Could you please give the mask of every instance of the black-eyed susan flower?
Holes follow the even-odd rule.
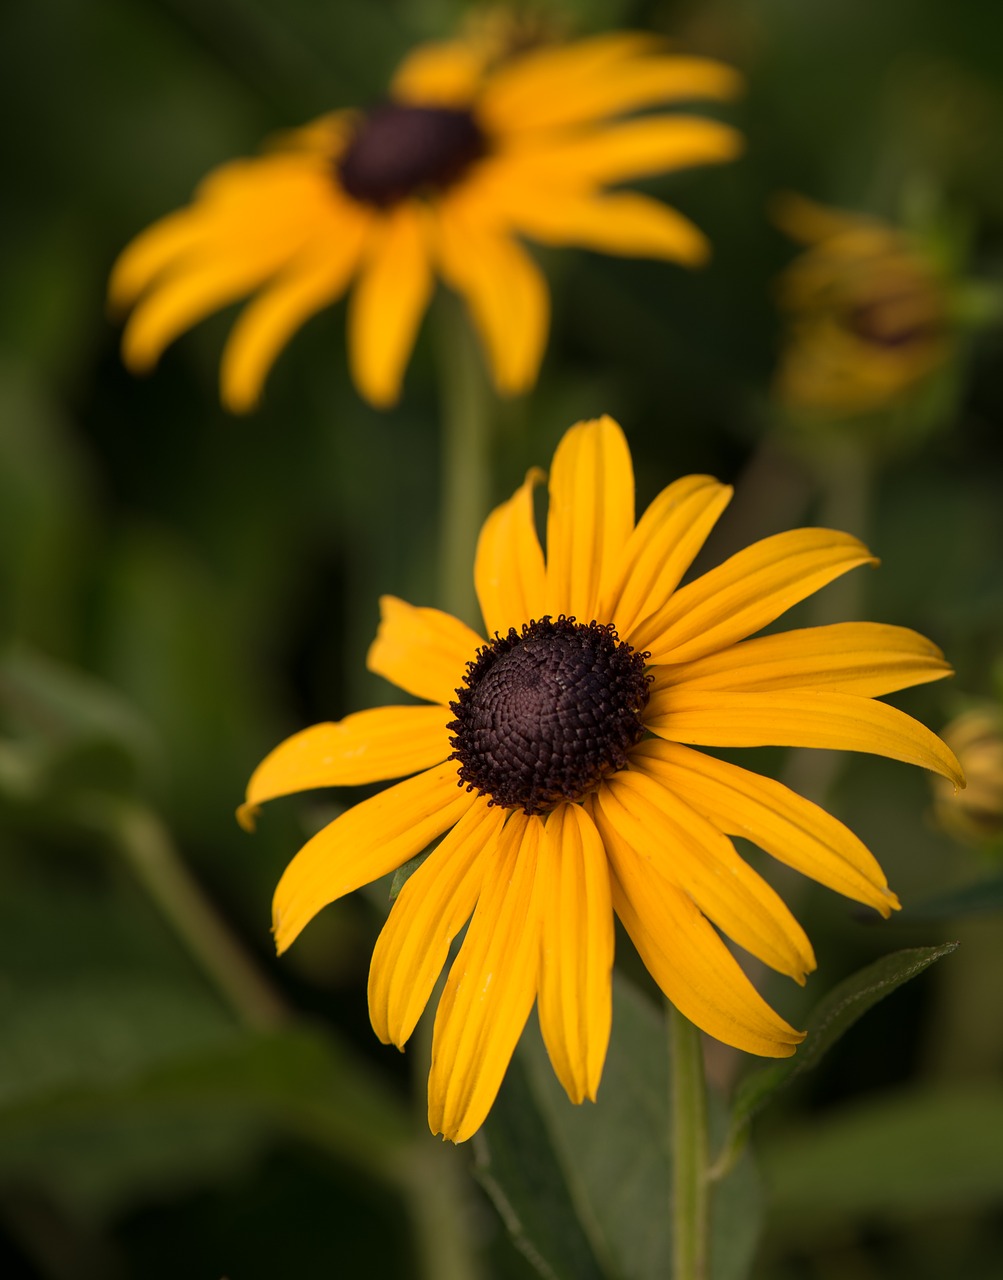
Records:
[[[855,537],[811,527],[765,538],[684,586],[678,585],[730,497],[731,489],[702,474],[678,480],[658,495],[635,526],[632,460],[620,426],[606,418],[575,426],[563,438],[551,466],[545,556],[533,520],[533,489],[544,477],[537,471],[487,519],[478,542],[474,578],[486,628],[483,637],[449,614],[386,597],[368,666],[425,704],[375,708],[305,730],[280,745],[254,772],[241,816],[246,825],[261,802],[300,790],[406,778],[336,818],[305,845],[282,876],[273,905],[278,950],[285,950],[322,907],[438,844],[403,886],[374,950],[369,985],[370,1016],[379,1039],[402,1047],[417,1023],[457,935],[467,926],[437,1010],[429,1091],[431,1129],[459,1142],[479,1128],[492,1103],[534,1001],[553,1068],[573,1101],[596,1097],[610,1032],[614,913],[620,918],[656,983],[687,1018],[727,1044],[764,1056],[790,1056],[802,1036],[761,999],[717,931],[799,983],[815,965],[810,941],[775,891],[739,856],[729,837],[742,836],[799,871],[887,916],[898,904],[873,856],[845,826],[783,785],[693,748],[768,744],[849,749],[894,757],[962,781],[955,756],[930,730],[876,697],[946,675],[949,669],[937,647],[908,629],[852,622],[748,638],[831,580],[874,559]]]
[[[806,248],[780,277],[778,303],[787,316],[788,328],[776,378],[776,396],[793,410],[844,418],[895,407],[914,394],[949,357],[954,341],[948,285],[930,254],[915,237],[874,217],[830,209],[791,193],[774,202],[774,218],[782,230]]]
[[[395,73],[387,100],[368,112],[336,112],[282,138],[261,157],[227,164],[204,179],[192,204],[154,224],[124,249],[109,283],[112,308],[130,314],[123,335],[123,359],[134,372],[150,370],[170,341],[208,315],[251,294],[226,343],[221,370],[221,398],[235,413],[253,408],[276,356],[306,319],[352,289],[347,319],[351,374],[362,395],[379,407],[393,403],[437,276],[464,298],[483,345],[495,384],[502,394],[523,393],[536,379],[550,323],[547,281],[521,239],[696,265],[709,255],[706,238],[686,217],[647,195],[608,188],[633,179],[730,159],[740,150],[740,135],[723,123],[682,112],[624,117],[657,104],[733,97],[740,85],[735,71],[712,60],[671,54],[654,37],[621,32],[499,57],[498,39],[482,36],[417,48]]]

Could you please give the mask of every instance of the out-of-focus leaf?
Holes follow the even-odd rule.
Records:
[[[517,1055],[517,1064],[488,1120],[479,1149],[479,1174],[519,1247],[547,1280],[596,1276],[630,1280],[654,1280],[670,1273],[672,1252],[670,1220],[669,1077],[667,1034],[658,1010],[620,978],[615,983],[614,1028],[597,1105],[572,1106],[555,1077],[539,1034],[526,1033]],[[747,1274],[758,1230],[761,1208],[757,1177],[747,1157],[715,1187],[712,1220],[712,1280],[737,1280]],[[711,1129],[722,1128],[722,1107],[712,1098]]]
[[[760,1151],[774,1209],[780,1215],[815,1219],[883,1212],[918,1212],[937,1209],[969,1209],[976,1205],[1000,1203],[1003,1193],[1003,1090],[987,1086],[948,1091],[933,1091],[880,1097],[846,1107],[814,1121],[810,1130],[776,1137]]]
[[[262,1036],[241,1036],[231,1042],[150,1067],[123,1082],[43,1093],[27,1104],[0,1108],[0,1177],[42,1186],[77,1212],[100,1216],[114,1212],[130,1201],[173,1188],[200,1185],[243,1169],[269,1136],[282,1133],[311,1141],[368,1172],[388,1174],[391,1160],[410,1138],[407,1113],[394,1094],[341,1052],[329,1037],[304,1027]]]
[[[941,919],[982,913],[1003,908],[1003,875],[999,875],[963,887],[908,908],[908,917],[922,919]]]
[[[899,987],[957,948],[957,942],[933,947],[905,949],[882,958],[841,982],[826,995],[809,1017],[806,1038],[793,1057],[755,1072],[745,1078],[736,1091],[732,1106],[731,1129],[721,1162],[724,1167],[743,1145],[752,1119],[771,1102],[776,1095],[800,1074],[816,1066],[820,1059],[864,1013]]]

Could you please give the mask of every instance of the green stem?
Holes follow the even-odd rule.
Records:
[[[467,316],[457,299],[447,295],[439,298],[439,356],[442,414],[442,455],[443,461],[438,596],[442,608],[474,626],[479,618],[471,568],[478,535],[490,501],[489,478],[493,397],[485,375],[483,361]]]
[[[708,1176],[707,1090],[699,1031],[670,1004],[668,1010],[671,1063],[671,1107],[673,1267],[673,1280],[707,1280],[709,1273],[710,1184]]]
[[[88,824],[109,833],[139,880],[214,985],[248,1028],[258,1031],[271,1031],[287,1017],[279,996],[212,905],[188,869],[163,824],[147,808],[131,802],[94,796],[88,800],[80,815]]]

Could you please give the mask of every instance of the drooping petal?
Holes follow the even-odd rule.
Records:
[[[650,651],[652,663],[693,661],[757,632],[794,605],[855,566],[878,563],[863,544],[850,535],[831,530],[810,528],[780,533],[753,544],[674,593],[667,604],[636,626],[632,641],[636,648]]]
[[[289,737],[269,754],[257,768],[248,783],[245,811],[277,797],[320,787],[359,785],[405,776],[441,763],[451,752],[446,724],[452,713],[440,706],[380,707],[353,714],[340,721],[315,725]]]
[[[429,1089],[429,1127],[455,1142],[465,1141],[480,1126],[492,1105],[536,996],[540,957],[540,920],[538,896],[534,887],[543,825],[540,819],[513,812],[505,826],[492,859],[485,862],[484,877],[477,906],[458,955],[452,964],[435,1021]]]
[[[864,622],[848,622],[805,628],[748,640],[694,661],[656,669],[653,691],[672,686],[689,690],[724,690],[736,692],[765,692],[785,689],[830,690],[872,698],[951,675],[952,670],[938,647],[921,635],[907,628]]]
[[[436,609],[415,607],[393,596],[381,596],[380,601],[381,619],[377,635],[367,653],[367,668],[415,696],[447,706],[462,683],[466,668],[484,642],[475,632],[453,616]]]
[[[362,394],[376,407],[388,407],[397,401],[406,364],[413,348],[418,327],[430,299],[433,283],[430,246],[423,209],[415,202],[403,202],[387,213],[381,226],[370,237],[368,254],[350,299],[348,327],[349,356],[353,379]]]
[[[533,490],[545,477],[545,473],[534,467],[511,499],[494,509],[484,524],[478,541],[475,564],[475,584],[487,634],[506,634],[509,629],[542,615],[544,609],[545,573],[543,554],[536,531],[533,510]]]
[[[608,848],[616,848],[614,862],[623,884],[631,877],[621,865],[628,848],[655,873],[686,893],[715,925],[753,955],[802,984],[816,962],[805,933],[775,891],[741,859],[725,835],[655,778],[632,768],[612,776],[598,793],[594,809],[596,822]]]
[[[549,292],[545,277],[529,253],[506,232],[493,229],[494,211],[486,210],[478,217],[470,199],[444,200],[437,213],[437,248],[443,279],[465,299],[486,352],[495,385],[502,395],[523,394],[535,382],[545,347],[550,315]]]
[[[119,313],[131,306],[154,278],[171,262],[182,259],[202,244],[206,235],[206,224],[198,210],[190,208],[178,211],[160,219],[133,239],[120,254],[113,267],[109,282],[108,293],[109,305],[113,312]]]
[[[677,115],[647,117],[615,125],[606,125],[569,136],[545,136],[508,149],[502,158],[511,169],[514,181],[525,182],[534,176],[541,184],[577,186],[585,188],[622,182],[704,164],[721,163],[734,159],[743,149],[743,137],[734,128],[709,118]]]
[[[482,801],[474,803],[402,888],[374,948],[369,977],[369,1007],[372,1024],[380,1041],[402,1048],[413,1031],[447,959],[451,940],[460,932],[474,910],[486,866],[494,858],[506,811]]]
[[[676,481],[665,488],[648,507],[630,536],[622,555],[622,567],[617,575],[612,576],[599,604],[599,617],[613,619],[621,639],[630,639],[635,624],[664,605],[686,572],[731,497],[732,489],[707,476],[693,475]]]
[[[572,1101],[595,1100],[608,1046],[612,1014],[613,917],[607,855],[595,825],[579,805],[560,805],[546,820],[539,855],[538,883],[541,907],[541,961],[538,1008],[541,1031],[555,1072]]]
[[[676,210],[650,197],[635,193],[595,194],[575,188],[547,188],[534,181],[524,192],[513,181],[506,203],[511,211],[511,220],[521,233],[542,243],[553,245],[574,245],[609,254],[658,258],[693,266],[702,265],[710,256],[710,242],[694,223]]]
[[[623,551],[634,525],[634,480],[630,452],[620,426],[606,415],[600,419],[579,423],[564,435],[555,453],[550,475],[547,532],[547,611],[554,615],[565,614],[586,622],[596,617],[597,603],[608,578],[618,571]]]
[[[870,905],[886,917],[899,905],[876,858],[848,828],[822,809],[780,783],[676,743],[653,739],[641,743],[632,754],[632,766],[656,778],[669,790],[686,797],[687,803],[729,835],[743,837],[793,868],[849,898]]]
[[[273,927],[278,953],[283,952],[317,913],[327,904],[397,868],[452,826],[474,803],[475,797],[459,786],[455,766],[445,763],[399,783],[362,802],[328,824],[303,847],[288,866],[276,889],[273,905]]]
[[[276,358],[292,336],[310,316],[336,300],[344,293],[360,259],[371,220],[359,206],[358,216],[346,219],[337,238],[327,238],[322,250],[312,252],[307,260],[297,261],[258,298],[247,305],[235,324],[224,350],[221,368],[221,391],[223,403],[231,412],[244,413],[256,407],[265,380]]]
[[[617,65],[608,66],[601,75],[579,76],[561,85],[558,91],[541,92],[530,100],[523,101],[517,111],[505,118],[499,116],[499,110],[504,104],[503,94],[496,91],[493,84],[488,84],[482,109],[487,119],[505,131],[507,135],[586,124],[660,103],[701,99],[727,100],[736,97],[742,89],[742,77],[730,67],[710,59],[667,55],[622,58]]]
[[[735,693],[678,688],[653,696],[644,718],[647,729],[671,741],[710,746],[788,746],[850,750],[886,756],[937,772],[959,787],[964,787],[964,775],[958,762],[946,745],[921,723],[893,707],[871,699],[843,693],[787,691],[772,693]]]
[[[805,1036],[787,1024],[763,1000],[711,925],[688,896],[662,877],[612,831],[603,838],[611,860],[613,905],[644,963],[661,990],[684,1015],[709,1034],[727,1044],[761,1056],[788,1057]]]

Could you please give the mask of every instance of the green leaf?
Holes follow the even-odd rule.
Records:
[[[817,1065],[821,1058],[864,1013],[906,982],[917,976],[938,960],[957,949],[957,943],[946,943],[938,946],[906,949],[882,958],[838,984],[823,998],[808,1020],[806,1038],[793,1057],[755,1072],[744,1079],[736,1091],[732,1107],[731,1130],[718,1166],[724,1169],[744,1144],[751,1120],[762,1110],[796,1077]]]
[[[536,1028],[527,1032],[477,1147],[479,1176],[521,1250],[547,1280],[574,1280],[613,1276],[618,1280],[660,1280],[671,1271],[669,1115],[669,1073],[667,1035],[660,1011],[619,977],[614,984],[614,1027],[597,1103],[572,1106],[555,1076]],[[758,1230],[761,1207],[757,1176],[746,1159],[715,1187],[712,1229],[712,1280],[739,1280],[747,1274]],[[723,1107],[712,1097],[711,1130],[723,1129]]]
[[[771,1206],[782,1217],[819,1219],[854,1215],[954,1209],[970,1210],[977,1205],[996,1206],[1003,1196],[1003,1089],[987,1085],[880,1097],[847,1106],[813,1121],[810,1131],[776,1137],[760,1151],[771,1192]]]

